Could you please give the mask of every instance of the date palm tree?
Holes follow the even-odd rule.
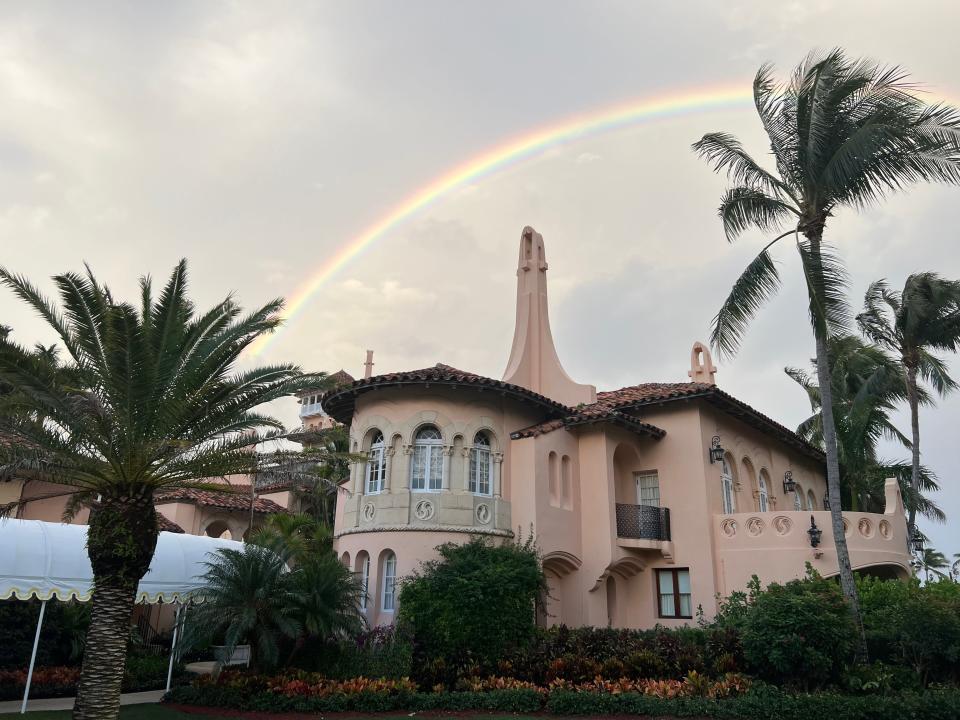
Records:
[[[936,351],[956,351],[960,345],[960,282],[947,280],[930,271],[909,275],[901,292],[891,290],[883,279],[869,285],[865,298],[864,312],[856,317],[865,335],[897,356],[904,376],[911,421],[912,466],[910,487],[913,493],[917,493],[921,480],[919,410],[925,394],[919,382],[922,378],[941,398],[959,386],[949,375],[944,361],[936,355]],[[908,537],[912,537],[915,528],[916,510],[914,506],[908,514]]]
[[[236,370],[237,358],[256,338],[277,328],[282,301],[274,300],[246,315],[231,296],[202,313],[187,298],[187,263],[181,260],[156,298],[149,277],[141,280],[138,306],[120,300],[91,274],[63,273],[52,278],[60,299],[59,308],[26,279],[0,267],[0,281],[37,312],[58,336],[63,361],[58,370],[31,360],[33,354],[12,342],[0,343],[0,379],[16,389],[0,400],[0,474],[63,485],[73,507],[82,502],[91,508],[87,547],[94,575],[92,613],[73,718],[116,718],[135,591],[152,558],[159,535],[153,496],[166,489],[184,487],[225,489],[204,480],[249,471],[251,445],[281,435],[281,423],[256,408],[319,381],[286,364]]]
[[[775,82],[771,66],[762,66],[753,84],[755,106],[769,139],[776,172],[769,171],[750,156],[735,137],[725,132],[709,133],[693,145],[694,150],[733,183],[722,198],[719,213],[728,241],[733,241],[750,227],[775,234],[737,280],[713,321],[712,342],[722,355],[734,355],[754,314],[780,288],[780,276],[770,252],[778,242],[792,237],[806,285],[810,319],[815,340],[817,373],[825,407],[833,408],[827,338],[846,326],[850,314],[845,300],[846,278],[841,261],[824,242],[824,231],[832,215],[842,207],[861,209],[912,183],[922,181],[960,182],[960,111],[941,104],[928,105],[915,96],[903,70],[883,67],[867,60],[848,60],[839,48],[821,56],[812,53],[798,66],[785,86]],[[831,413],[825,413],[823,424],[828,490],[841,585],[857,627],[861,627],[858,596],[843,531],[840,496],[840,471],[835,423]],[[861,630],[860,656],[866,657],[866,647]]]

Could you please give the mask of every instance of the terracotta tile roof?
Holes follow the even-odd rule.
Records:
[[[330,416],[342,423],[349,423],[352,418],[356,396],[383,387],[389,387],[409,385],[442,385],[454,387],[471,387],[481,391],[495,391],[518,400],[532,403],[551,415],[558,416],[569,414],[570,409],[558,402],[522,387],[454,368],[443,363],[431,367],[418,370],[390,373],[364,378],[326,392],[320,399],[321,404]]]
[[[157,512],[158,527],[160,531],[184,534],[185,532],[178,524],[170,520],[161,513]]]
[[[651,424],[642,421],[613,409],[603,406],[599,403],[578,407],[572,414],[560,419],[556,419],[533,425],[511,433],[511,438],[516,439],[539,436],[561,428],[600,423],[607,423],[616,425],[632,431],[651,436],[657,439],[661,438],[665,435],[665,431]]]
[[[228,510],[249,511],[250,507],[250,501],[249,492],[245,494],[234,492],[219,492],[206,490],[182,488],[166,491],[156,497],[155,503],[160,504],[176,502],[182,502]],[[287,513],[287,510],[272,500],[261,498],[257,498],[254,502],[254,512],[265,514]]]

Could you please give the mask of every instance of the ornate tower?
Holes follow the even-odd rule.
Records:
[[[569,406],[596,402],[596,390],[594,386],[574,382],[563,369],[555,348],[549,322],[546,271],[548,267],[546,260],[542,236],[528,226],[522,230],[517,273],[517,295],[515,332],[511,352],[503,378],[507,382],[526,388]]]

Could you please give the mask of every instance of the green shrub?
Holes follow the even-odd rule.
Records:
[[[739,631],[748,670],[760,677],[779,684],[797,685],[805,689],[822,686],[839,680],[842,670],[852,660],[856,639],[856,631],[845,601],[837,584],[820,576],[808,566],[807,577],[782,584],[774,583],[762,590],[755,575],[751,581],[748,594],[735,594],[723,605],[718,621],[722,626],[735,628]]]
[[[914,580],[908,582],[879,580],[872,578],[861,578],[859,584],[863,622],[871,658],[908,667],[916,674],[917,681],[924,685],[933,681],[960,682],[960,585],[945,579],[923,585]]]
[[[532,638],[536,629],[536,609],[547,587],[536,549],[531,540],[524,543],[506,542],[497,545],[476,537],[466,544],[447,543],[438,547],[439,559],[421,564],[421,568],[402,583],[399,596],[399,621],[412,629],[417,653],[416,668],[432,667],[434,659],[443,659],[443,677],[422,676],[418,679],[427,686],[437,682],[452,683],[459,669],[475,663],[492,668],[504,653],[522,646]]]

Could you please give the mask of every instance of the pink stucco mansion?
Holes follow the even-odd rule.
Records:
[[[545,624],[644,627],[690,623],[700,606],[708,618],[716,611],[718,598],[742,588],[755,572],[764,583],[802,576],[807,561],[826,576],[838,572],[828,512],[823,509],[825,487],[823,454],[774,420],[719,389],[708,349],[695,343],[686,382],[648,382],[607,392],[574,381],[564,371],[554,346],[548,318],[547,267],[543,238],[528,226],[520,239],[515,335],[502,380],[492,379],[440,364],[420,370],[373,375],[354,381],[350,378],[321,397],[307,392],[302,398],[301,417],[307,428],[336,421],[349,425],[352,449],[367,458],[355,466],[338,499],[335,528],[337,552],[368,586],[366,611],[371,624],[391,623],[397,608],[397,581],[433,555],[436,545],[479,535],[497,539],[533,532],[542,554],[551,594]],[[899,577],[910,575],[903,505],[896,482],[887,481],[885,514],[843,513],[854,569]],[[811,519],[823,535],[817,548],[811,544]]]

